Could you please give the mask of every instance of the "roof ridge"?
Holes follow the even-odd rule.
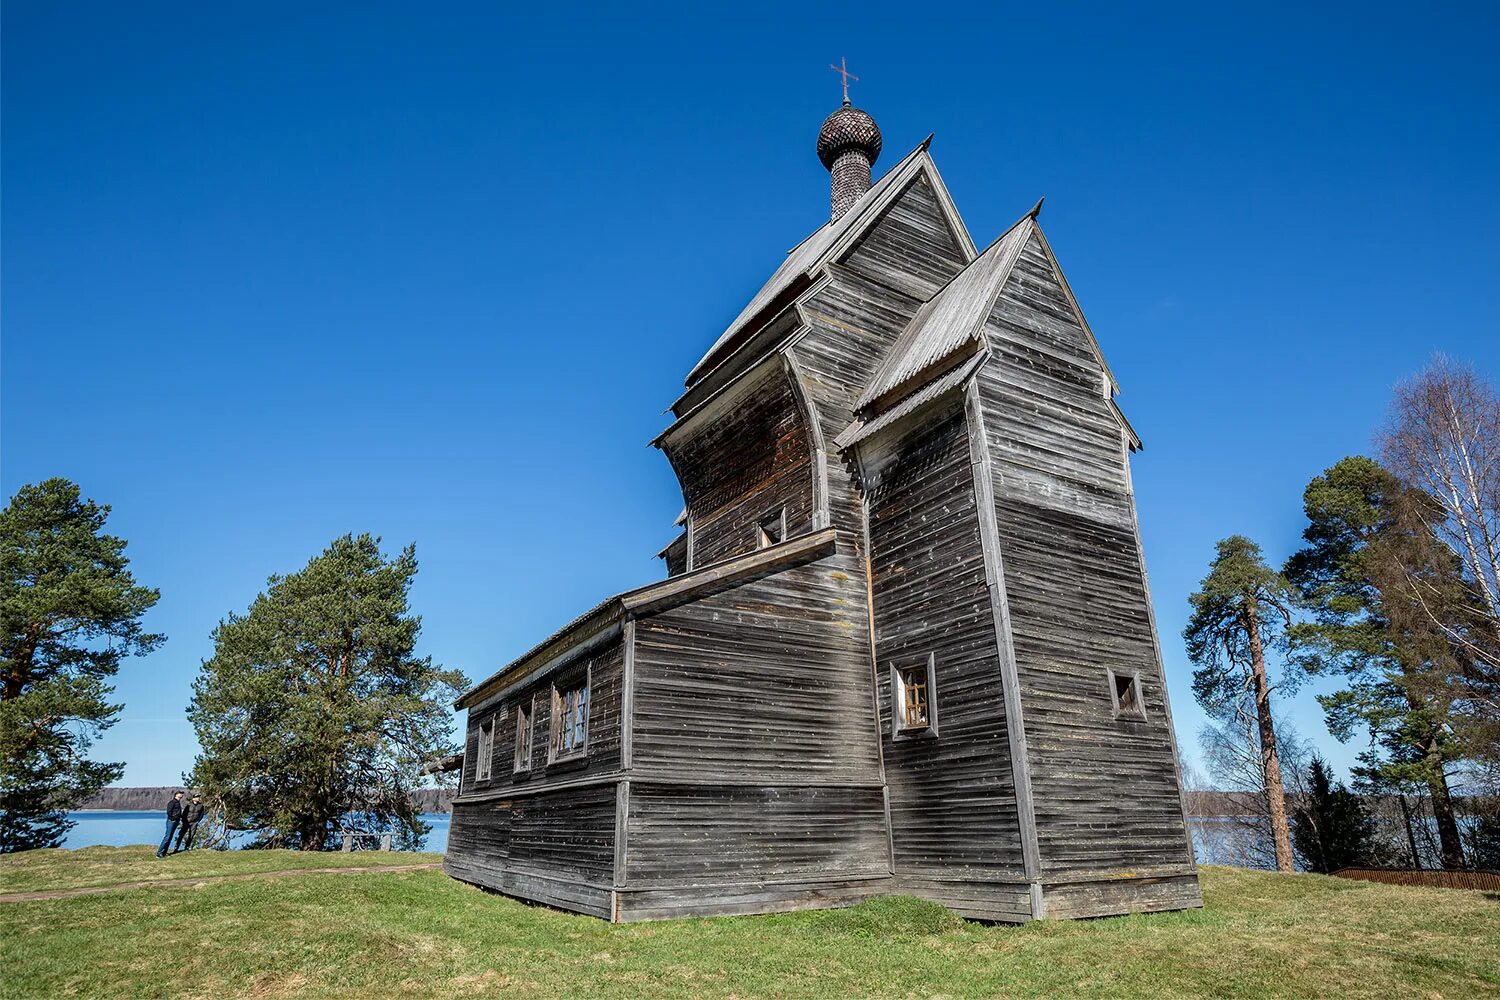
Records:
[[[816,269],[832,250],[842,245],[845,237],[867,225],[871,207],[881,202],[896,179],[911,170],[912,163],[920,161],[927,148],[925,142],[915,147],[876,181],[844,215],[821,225],[788,252],[785,258],[761,288],[751,299],[688,374],[685,384],[690,387],[709,370],[706,366],[744,331],[744,327],[772,302],[785,285],[797,275]],[[808,260],[798,260],[799,255],[806,255]]]
[[[907,161],[917,154],[926,150],[933,136],[931,132],[924,141],[906,154],[876,180],[872,182],[871,187],[863,194],[867,194],[885,181],[887,177],[900,170]],[[830,218],[785,252],[788,257],[823,230],[831,227],[843,217],[838,220]],[[863,195],[846,214],[851,215],[858,211],[862,211],[869,206],[860,207],[865,200]]]

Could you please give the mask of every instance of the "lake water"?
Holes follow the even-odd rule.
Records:
[[[62,846],[69,849],[93,846],[124,846],[141,844],[158,845],[165,831],[165,811],[88,810],[71,812],[68,817],[78,824],[69,832]],[[445,851],[448,839],[450,815],[431,813],[421,816],[431,829],[424,841],[423,850],[441,853]]]
[[[72,812],[68,816],[77,823],[62,845],[71,849],[98,845],[123,846],[140,844],[157,845],[164,832],[165,811],[136,811],[102,810]],[[1231,817],[1193,817],[1191,823],[1195,852],[1200,863],[1246,864],[1246,845],[1242,842],[1246,835],[1243,825]],[[434,852],[444,852],[448,841],[450,818],[449,814],[429,813],[421,817],[431,828],[422,849]],[[1265,839],[1264,849],[1269,852],[1269,838]]]

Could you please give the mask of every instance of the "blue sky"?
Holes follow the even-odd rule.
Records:
[[[976,242],[983,245],[1045,194],[1042,222],[1124,390],[1119,401],[1147,444],[1133,462],[1140,517],[1179,731],[1194,757],[1199,724],[1180,638],[1188,597],[1222,535],[1248,533],[1279,561],[1297,544],[1306,479],[1346,454],[1367,449],[1394,382],[1443,350],[1499,379],[1500,149],[1495,7],[1452,5],[1415,16],[1410,5],[976,5],[966,9],[870,3],[604,8],[548,4],[514,15],[495,5],[57,4],[8,2],[3,21],[3,354],[0,486],[65,475],[114,508],[111,529],[128,538],[137,577],[164,592],[148,623],[171,641],[120,671],[123,718],[98,751],[127,763],[126,784],[172,783],[196,751],[183,711],[214,623],[345,531],[378,532],[391,550],[415,540],[422,568],[413,595],[427,653],[480,678],[602,596],[655,578],[681,499],[665,459],[647,447],[688,369],[780,260],[827,212],[827,175],[812,152],[818,125],[840,97],[829,63],[848,56],[855,98],[883,127],[887,167],[925,136]],[[1342,766],[1354,755],[1328,738],[1309,686],[1285,705],[1292,720]]]

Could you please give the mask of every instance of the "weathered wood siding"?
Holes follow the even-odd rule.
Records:
[[[505,697],[501,702],[468,712],[466,748],[461,776],[461,795],[495,792],[513,788],[618,773],[621,761],[624,648],[618,639],[604,649],[570,663]],[[553,680],[585,667],[589,668],[591,684],[586,755],[547,763],[551,727],[551,691]],[[513,767],[516,736],[516,707],[533,705],[531,770],[518,772]],[[480,727],[493,716],[497,721],[490,778],[487,782],[476,780]]]
[[[460,796],[455,800],[444,867],[457,877],[528,899],[606,917],[611,916],[616,806],[615,780],[621,771],[624,646],[620,639],[594,654],[569,664],[505,697],[500,703],[470,712]],[[552,680],[586,666],[590,672],[589,732],[586,755],[548,764]],[[530,771],[514,770],[516,705],[533,705],[533,739]],[[476,781],[479,726],[492,716],[498,720],[490,780]]]
[[[620,904],[627,915],[736,911],[733,906],[785,907],[812,905],[836,884],[858,895],[848,882],[890,876],[879,763],[869,682],[868,628],[862,577],[856,576],[854,548],[846,542],[832,555],[641,618],[635,622],[632,758],[622,890],[652,889],[653,895]],[[732,886],[767,881],[787,882],[775,899],[723,894],[693,886]]]
[[[780,880],[764,879],[702,887],[669,887],[650,885],[616,889],[616,920],[629,921],[764,913],[849,906],[866,899],[894,892],[891,876],[882,874],[875,876],[855,876],[840,878],[820,877],[808,880]]]
[[[689,512],[692,535],[692,569],[757,548],[757,527],[762,519],[785,508],[787,538],[813,529],[813,469],[808,430],[787,374],[778,370],[750,388],[723,417],[689,437],[663,445],[678,475]]]
[[[897,876],[904,879],[938,875],[970,878],[987,873],[1022,873],[1022,854],[996,633],[980,538],[968,433],[960,396],[937,403],[918,421],[873,440],[862,453],[866,469],[879,702]],[[892,737],[891,661],[930,654],[934,656],[935,688],[931,695],[936,734]]]
[[[968,252],[946,221],[936,189],[921,175],[841,262],[829,265],[827,282],[802,300],[801,309],[808,328],[793,348],[826,441],[832,441],[853,419],[851,407],[922,302],[968,263]],[[830,523],[843,530],[862,533],[860,501],[853,468],[841,465],[836,454],[829,456]]]
[[[614,784],[517,795],[513,798],[455,803],[444,870],[462,879],[526,899],[607,918],[612,916],[611,893],[614,876],[616,793]]]
[[[877,281],[921,299],[929,298],[968,262],[967,253],[944,213],[937,191],[925,173],[919,173],[844,261],[846,266]]]
[[[1192,865],[1180,803],[1161,667],[1156,657],[1125,465],[1127,458],[1122,433],[1102,391],[1102,368],[1036,236],[1031,237],[987,324],[994,359],[979,372],[979,388],[992,466],[999,540],[1022,703],[1042,873],[1109,872],[1170,864]],[[1147,719],[1114,718],[1107,670],[1140,672]]]
[[[856,558],[841,545],[839,553],[644,617],[635,622],[633,780],[668,779],[774,785],[799,783],[810,779],[878,781],[878,755],[869,690],[868,626],[862,580],[852,576]]]
[[[1116,915],[1124,913],[1166,911],[1202,906],[1201,891],[1196,874],[1175,874],[1162,876],[1069,883],[1051,883],[1044,885],[1046,917],[1057,919],[1083,918]]]
[[[654,785],[633,779],[630,791],[627,852],[624,885],[639,887],[666,884],[744,883],[767,879],[813,881],[824,878],[863,875],[889,876],[880,787],[699,785]]]

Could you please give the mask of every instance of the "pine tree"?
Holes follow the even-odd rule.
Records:
[[[1447,779],[1447,766],[1457,754],[1451,742],[1453,697],[1448,678],[1459,669],[1454,649],[1430,613],[1431,596],[1425,606],[1414,600],[1408,581],[1422,578],[1430,595],[1461,596],[1465,591],[1457,559],[1430,529],[1430,498],[1402,486],[1395,476],[1367,457],[1354,456],[1342,460],[1308,483],[1303,506],[1310,523],[1303,533],[1307,544],[1289,560],[1285,571],[1314,613],[1312,620],[1295,624],[1289,632],[1297,663],[1311,674],[1342,674],[1347,686],[1336,692],[1319,696],[1330,731],[1343,742],[1362,729],[1369,733],[1372,747],[1360,756],[1364,770],[1393,784],[1421,783],[1427,787],[1432,801],[1445,868],[1462,868],[1463,852]]]
[[[1326,874],[1345,868],[1377,865],[1380,860],[1377,853],[1375,823],[1360,798],[1341,784],[1334,784],[1327,763],[1314,756],[1308,775],[1308,789],[1294,812],[1294,838],[1297,851],[1305,860],[1310,870]]]
[[[86,756],[100,733],[114,724],[121,706],[110,702],[113,687],[108,683],[125,657],[151,652],[165,637],[143,632],[140,620],[159,598],[159,591],[136,585],[124,553],[126,541],[103,532],[110,508],[81,498],[80,487],[64,479],[54,478],[21,488],[0,515],[0,773],[0,853],[59,845],[72,825],[65,813],[123,773],[123,764],[92,762]]]
[[[1500,808],[1491,802],[1491,811],[1476,816],[1469,827],[1467,836],[1470,860],[1474,868],[1483,870],[1500,871]]]
[[[1280,642],[1290,624],[1297,599],[1292,587],[1283,576],[1266,566],[1258,545],[1241,535],[1219,541],[1211,569],[1191,598],[1192,615],[1184,633],[1190,660],[1195,664],[1194,694],[1209,714],[1221,719],[1252,712],[1257,728],[1265,795],[1277,870],[1287,872],[1294,871],[1283,782],[1271,706],[1272,685],[1268,677],[1264,649]]]
[[[461,673],[444,669],[414,652],[421,619],[409,613],[408,596],[417,568],[414,546],[388,561],[379,550],[379,538],[342,536],[295,574],[272,577],[244,616],[230,614],[214,631],[214,655],[202,664],[189,712],[202,748],[190,780],[222,808],[231,827],[261,831],[260,843],[321,850],[336,829],[397,830],[404,845],[414,845],[426,831],[410,795],[421,780],[421,765],[458,749],[451,736],[451,703],[466,682]]]

